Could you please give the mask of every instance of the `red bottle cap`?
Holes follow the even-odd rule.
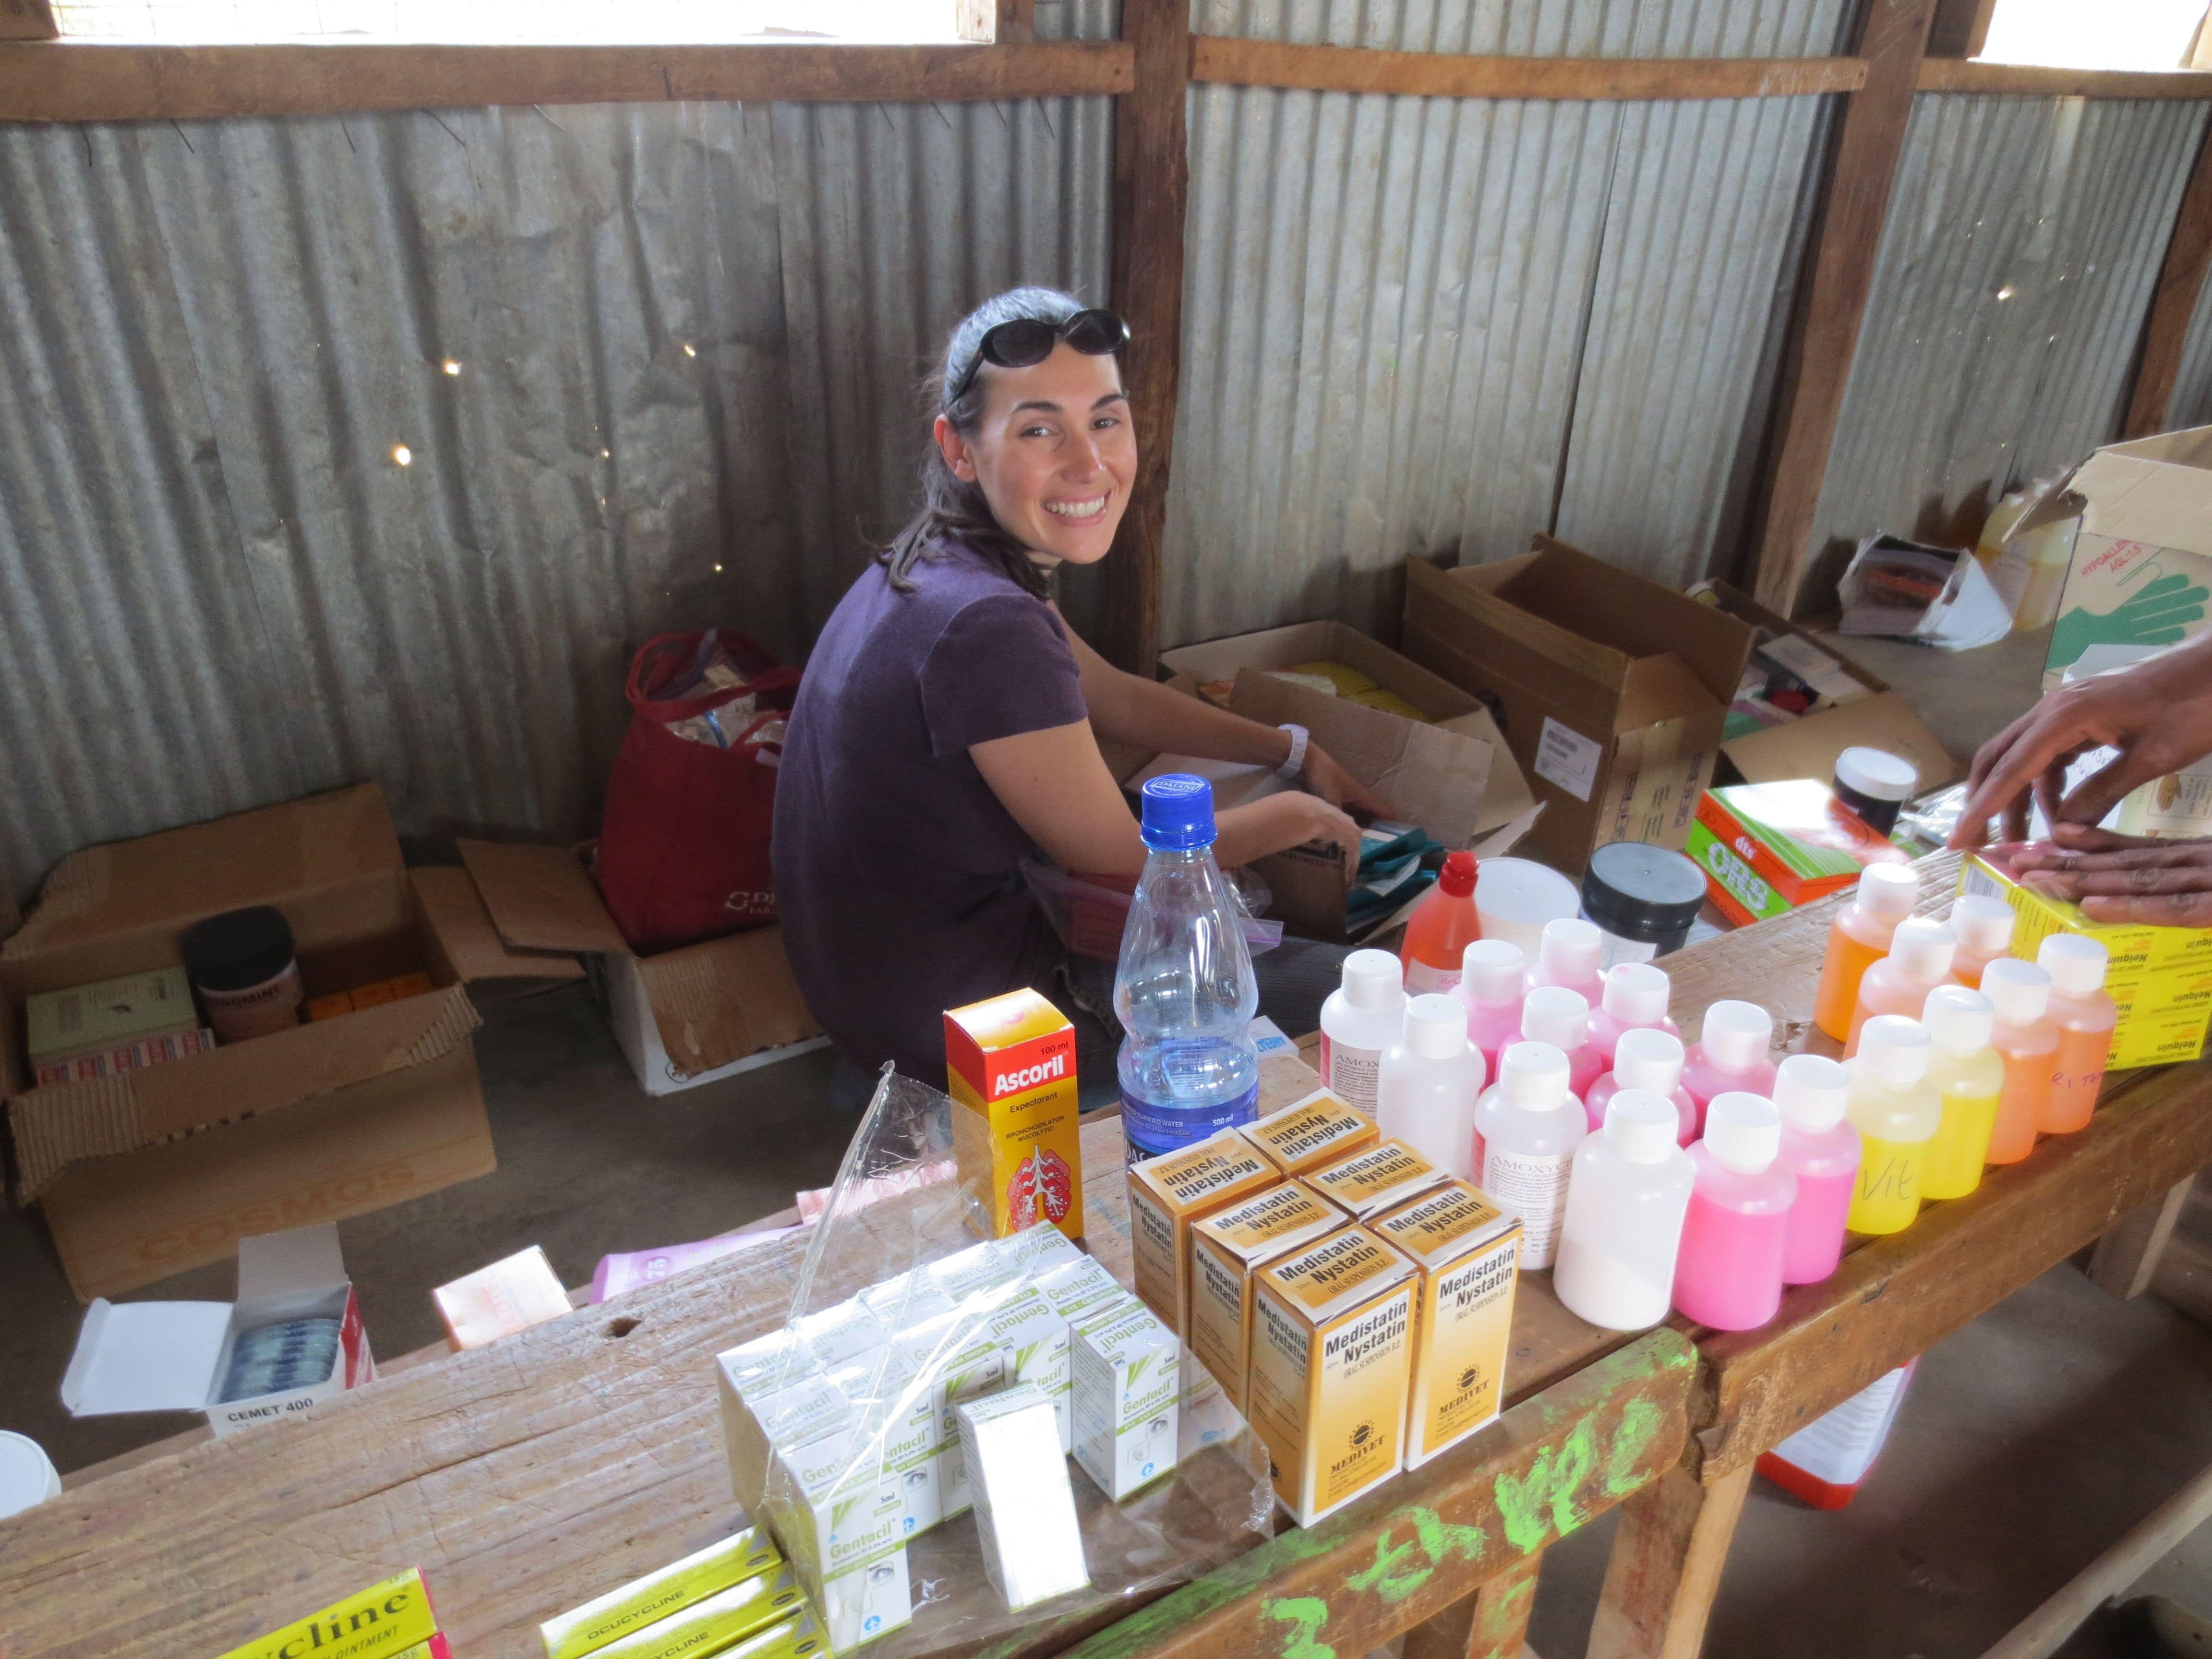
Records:
[[[1437,883],[1438,890],[1453,896],[1464,897],[1472,894],[1475,885],[1478,863],[1475,854],[1472,851],[1461,850],[1449,853],[1442,866]]]

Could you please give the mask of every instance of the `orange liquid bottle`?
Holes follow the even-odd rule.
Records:
[[[2117,1006],[2104,988],[2109,955],[2104,945],[2080,934],[2054,933],[2042,942],[2037,963],[2049,973],[2052,985],[2049,1017],[2058,1030],[2058,1045],[2051,1097],[2039,1126],[2045,1134],[2074,1133],[2087,1125],[2094,1109],[2110,1056],[2117,1020]]]
[[[1948,921],[1958,942],[1952,965],[1952,975],[1962,985],[1978,990],[1983,970],[1990,961],[2008,955],[2014,923],[2014,915],[2007,901],[1991,895],[1969,894],[1960,896],[1954,904]]]
[[[2026,1158],[2033,1149],[2051,1100],[2060,1042],[2058,1029],[2048,1016],[2051,975],[2035,964],[2004,957],[1987,964],[1980,989],[1992,1004],[1995,1018],[1991,1042],[2004,1063],[2004,1078],[1986,1157],[1990,1164],[2009,1164]]]
[[[1949,981],[1951,963],[1956,942],[1948,927],[1931,918],[1911,916],[1899,923],[1893,934],[1889,953],[1863,974],[1846,1041],[1845,1058],[1855,1055],[1862,1032],[1869,1018],[1886,1014],[1918,1020],[1931,991]]]
[[[1869,867],[1862,876],[1853,902],[1841,908],[1835,919],[1816,992],[1814,1018],[1819,1030],[1839,1042],[1848,1038],[1862,980],[1868,969],[1887,953],[1897,925],[1910,915],[1918,897],[1918,877],[1906,866],[1880,863]]]
[[[1474,896],[1478,863],[1474,853],[1462,850],[1448,853],[1434,887],[1415,908],[1408,921],[1401,953],[1404,967],[1404,988],[1407,996],[1450,992],[1462,979],[1465,946],[1482,937]]]

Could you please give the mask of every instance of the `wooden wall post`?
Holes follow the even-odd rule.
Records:
[[[2131,440],[2166,429],[2182,352],[2198,300],[2212,266],[2212,122],[2209,122],[2170,236],[2145,328],[2142,356],[2122,434]],[[2207,32],[2212,34],[2212,14],[2208,14]]]
[[[48,40],[58,39],[58,31],[47,0],[0,0],[0,40]]]
[[[1832,153],[1824,201],[1808,252],[1811,281],[1802,288],[1778,406],[1781,447],[1766,488],[1766,507],[1751,583],[1759,602],[1786,615],[1793,613],[1814,550],[1810,545],[1814,514],[1872,281],[1883,222],[1903,146],[1936,0],[1870,0],[1857,52],[1867,63],[1866,86],[1849,95]]]
[[[960,39],[974,42],[1003,44],[1031,42],[1034,39],[1034,0],[957,0],[956,27]]]
[[[1132,493],[1105,568],[1104,655],[1127,671],[1151,677],[1159,649],[1161,554],[1178,390],[1185,212],[1188,182],[1186,105],[1191,52],[1188,0],[1123,0],[1122,34],[1135,55],[1135,90],[1121,99],[1116,111],[1112,259],[1112,297],[1133,333],[1126,370],[1139,459]]]

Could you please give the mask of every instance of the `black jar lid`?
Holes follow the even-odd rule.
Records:
[[[205,919],[188,930],[182,939],[182,951],[190,980],[201,989],[216,992],[238,991],[257,986],[276,975],[294,961],[295,935],[283,915],[274,908],[263,906],[230,911]]]
[[[1615,935],[1654,938],[1686,930],[1698,917],[1706,894],[1706,878],[1698,865],[1684,854],[1647,844],[1625,842],[1602,845],[1591,854],[1581,889],[1585,907],[1591,919]]]

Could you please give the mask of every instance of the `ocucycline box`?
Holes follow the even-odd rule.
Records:
[[[1228,1128],[1175,1152],[1133,1165],[1127,1174],[1135,1292],[1180,1337],[1188,1331],[1188,1240],[1191,1224],[1208,1213],[1280,1182],[1280,1172],[1235,1128]]]
[[[724,1652],[732,1645],[805,1613],[805,1605],[795,1574],[787,1564],[772,1574],[738,1583],[621,1637],[593,1652],[601,1659],[694,1659],[695,1656]]]
[[[1298,1176],[1374,1143],[1379,1137],[1375,1121],[1324,1088],[1238,1131],[1287,1177]]]
[[[1109,1498],[1117,1503],[1175,1468],[1179,1456],[1180,1341],[1147,1308],[1140,1304],[1126,1308],[1119,1316],[1077,1321],[1071,1330],[1076,1460]]]
[[[988,1240],[1018,1232],[1036,1221],[1051,1221],[1069,1238],[1081,1237],[1084,1229],[1074,1035],[1067,1018],[1038,992],[1025,988],[945,1014],[949,1090],[954,1103],[955,1155],[973,1226]]]
[[[538,1626],[548,1659],[575,1659],[693,1605],[770,1573],[781,1564],[781,1557],[764,1531],[749,1527],[669,1565],[624,1584]]]
[[[1293,1182],[1255,1195],[1197,1221],[1191,1231],[1189,1348],[1222,1386],[1232,1405],[1241,1411],[1246,1407],[1253,1299],[1251,1279],[1257,1267],[1342,1228],[1348,1217],[1301,1183]]]
[[[1319,1195],[1361,1221],[1395,1207],[1449,1177],[1448,1171],[1437,1167],[1402,1140],[1391,1139],[1368,1147],[1312,1170],[1304,1178]]]
[[[1522,1223],[1463,1180],[1455,1180],[1370,1224],[1375,1233],[1413,1261],[1420,1274],[1415,1305],[1407,1467],[1418,1467],[1493,1421],[1500,1412],[1506,1358],[1510,1352]]]
[[[370,1659],[371,1656],[396,1654],[421,1644],[443,1644],[420,1570],[410,1571],[369,1587],[303,1619],[231,1650],[222,1659],[289,1659],[312,1653],[319,1659]]]

